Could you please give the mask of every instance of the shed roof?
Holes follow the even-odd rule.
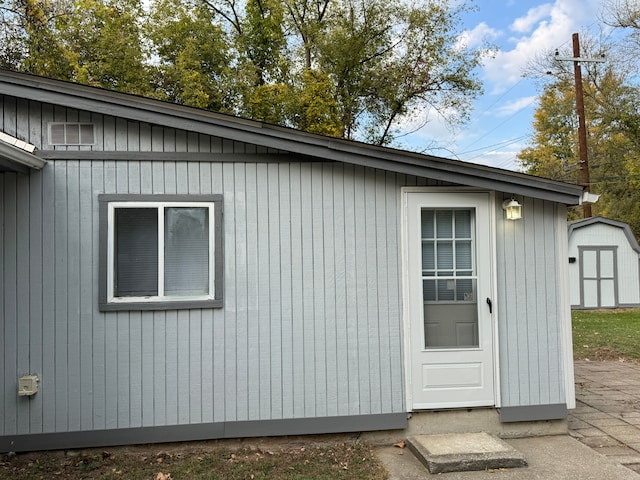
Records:
[[[632,249],[639,253],[640,253],[640,246],[630,227],[627,223],[599,216],[573,221],[568,223],[568,236],[570,237],[575,230],[595,224],[603,224],[622,229]]]
[[[138,96],[67,82],[3,70],[0,70],[0,94],[111,115],[124,118],[216,136],[320,159],[370,167],[469,186],[489,189],[573,205],[581,203],[582,187],[512,171],[445,158],[308,133],[293,129]],[[36,151],[36,155],[46,158],[43,153]]]

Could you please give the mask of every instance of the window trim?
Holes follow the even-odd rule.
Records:
[[[223,213],[223,195],[170,195],[98,194],[99,208],[99,306],[99,311],[156,310],[210,308],[223,308],[223,248],[222,235]],[[209,228],[213,235],[213,253],[210,257],[209,272],[210,280],[213,290],[205,297],[182,297],[174,299],[163,297],[113,297],[114,268],[113,270],[114,248],[113,222],[115,208],[156,207],[160,213],[163,207],[188,207],[192,206],[208,206],[210,211]],[[163,220],[159,220],[159,229]],[[164,263],[164,257],[158,261]],[[159,293],[163,292],[159,284]]]

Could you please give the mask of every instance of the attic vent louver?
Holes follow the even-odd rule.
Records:
[[[71,123],[66,122],[62,123],[53,123],[49,124],[49,145],[91,145],[95,144],[95,125],[91,123]]]

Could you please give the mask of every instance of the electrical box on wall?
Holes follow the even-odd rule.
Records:
[[[18,396],[32,396],[36,394],[38,390],[39,379],[37,375],[27,375],[19,378],[18,387]]]

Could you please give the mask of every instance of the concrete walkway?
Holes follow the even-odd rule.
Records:
[[[568,421],[569,435],[512,439],[505,440],[524,455],[528,462],[529,467],[488,471],[444,473],[436,476],[448,480],[469,480],[491,478],[499,478],[505,480],[575,480],[623,480],[640,479],[640,364],[611,361],[576,361],[575,366],[577,408],[570,411]],[[376,448],[379,457],[389,472],[389,480],[419,480],[433,477],[411,452],[389,446]]]
[[[626,362],[610,361],[575,361],[575,376],[577,409],[570,411],[569,420],[570,434],[584,444],[614,461],[640,474],[640,365]]]

